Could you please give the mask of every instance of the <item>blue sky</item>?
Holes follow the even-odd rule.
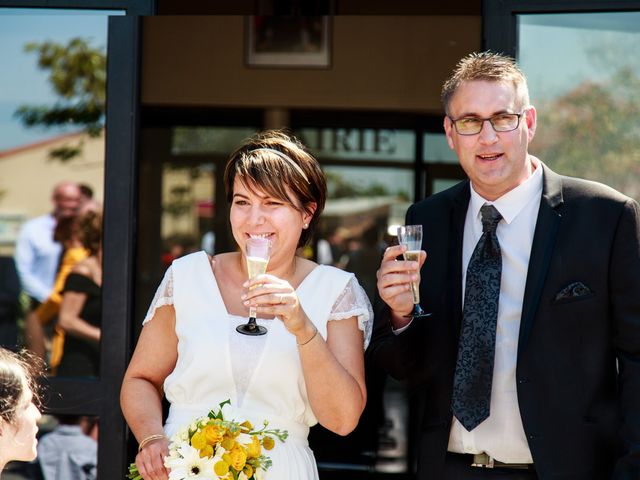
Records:
[[[598,82],[604,81],[623,65],[631,67],[640,75],[640,57],[637,53],[640,43],[640,12],[625,12],[621,13],[553,14],[531,14],[519,16],[519,36],[518,61],[528,79],[531,101],[534,105],[567,92],[587,79]]]
[[[50,11],[39,10],[37,15],[33,14],[34,10],[11,9],[0,9],[0,61],[2,65],[2,75],[0,75],[0,151],[60,134],[61,130],[26,129],[13,117],[13,113],[20,104],[51,104],[56,99],[46,80],[47,74],[36,67],[37,53],[24,53],[23,46],[29,42],[41,42],[51,40],[64,43],[75,37],[87,38],[94,47],[106,47],[108,18],[105,12],[87,11],[52,15]]]

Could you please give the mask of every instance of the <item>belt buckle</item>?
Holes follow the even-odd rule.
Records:
[[[471,465],[472,467],[487,468],[494,468],[494,459],[486,453],[482,453],[473,455],[473,462]]]

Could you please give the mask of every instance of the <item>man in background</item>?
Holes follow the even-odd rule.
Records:
[[[97,464],[97,422],[96,418],[71,415],[60,415],[56,417],[59,423],[51,432],[43,435],[38,444],[38,454],[37,461],[41,468],[43,480],[95,480]]]
[[[30,298],[31,302],[30,309],[32,310],[51,294],[62,251],[62,245],[53,239],[53,234],[56,224],[60,219],[74,215],[79,207],[80,203],[80,188],[75,182],[63,181],[54,187],[52,194],[53,211],[49,214],[37,217],[26,222],[21,228],[16,245],[15,256],[16,265],[22,288]],[[28,339],[31,332],[30,326],[26,325]]]

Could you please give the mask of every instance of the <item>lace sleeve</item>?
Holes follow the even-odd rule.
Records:
[[[343,291],[339,296],[333,306],[329,317],[329,321],[342,320],[356,316],[358,319],[358,326],[364,333],[364,348],[366,349],[369,343],[371,336],[373,324],[373,312],[371,304],[365,292],[358,282],[355,276],[353,276]]]
[[[173,282],[172,267],[170,266],[166,271],[164,277],[157,290],[152,301],[142,324],[144,325],[148,322],[151,321],[154,316],[157,309],[166,305],[173,305]]]

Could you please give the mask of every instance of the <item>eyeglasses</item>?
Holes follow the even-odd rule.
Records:
[[[519,127],[520,120],[526,111],[525,109],[522,113],[501,113],[488,118],[466,117],[455,119],[448,117],[453,124],[458,134],[463,135],[475,135],[481,132],[485,121],[488,121],[496,132],[507,132],[515,130]]]

